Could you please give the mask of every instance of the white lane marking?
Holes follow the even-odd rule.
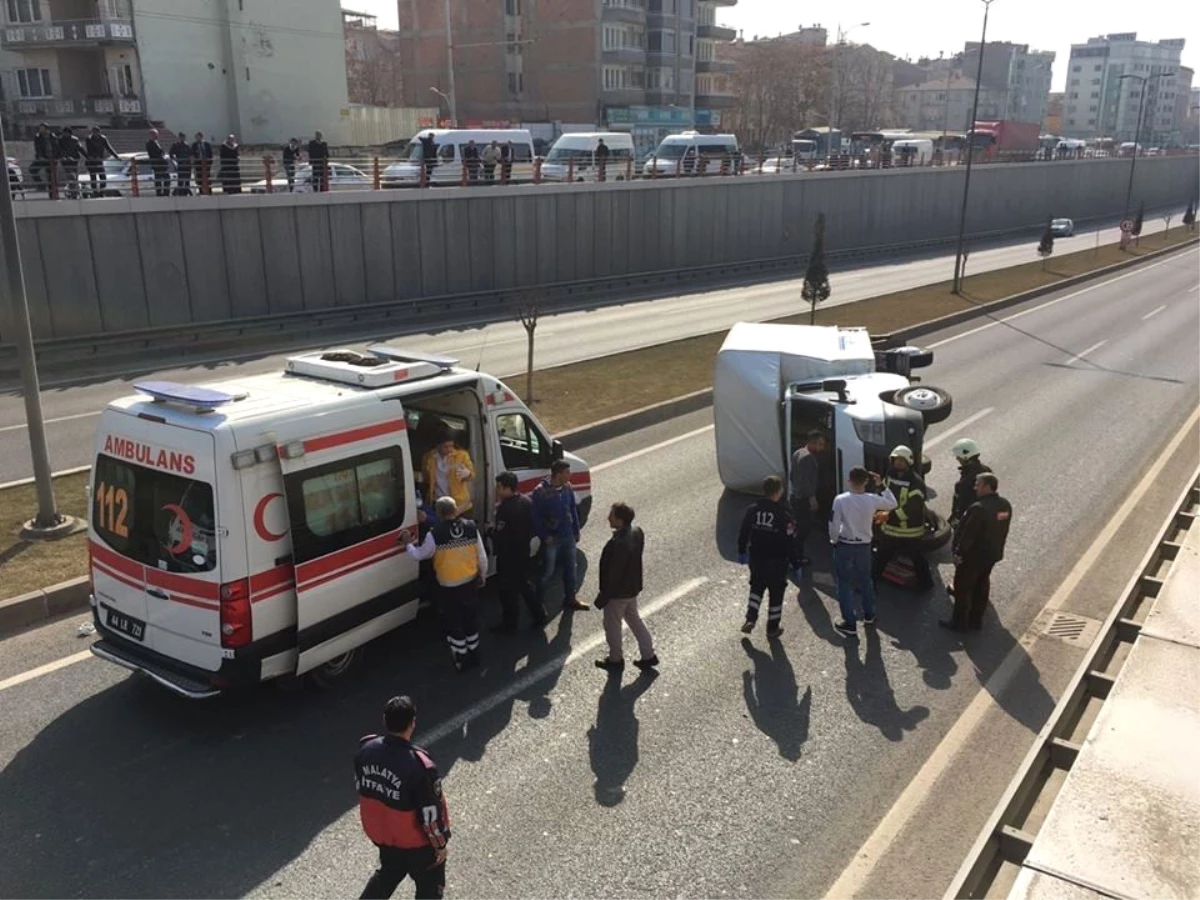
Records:
[[[521,693],[558,670],[563,669],[596,650],[606,639],[603,631],[599,631],[572,648],[570,652],[561,654],[530,671],[528,666],[513,674],[517,677],[500,690],[451,718],[422,733],[423,742],[427,745],[432,745],[455,733],[463,733],[473,720],[489,712],[497,706]],[[640,607],[640,615],[644,618],[652,615],[693,592],[709,580],[705,577],[697,577],[681,584],[673,590]]]
[[[877,866],[920,808],[933,797],[936,782],[951,765],[989,712],[998,706],[995,697],[1000,696],[1028,662],[1029,649],[1038,637],[1031,627],[1014,646],[913,778],[867,840],[853,856],[851,862],[825,894],[826,898],[848,898],[857,896],[865,887]],[[1173,455],[1200,419],[1200,410],[1195,410],[1085,552],[1034,620],[1042,620],[1044,613],[1058,610],[1102,555],[1126,520],[1155,482]]]
[[[50,425],[63,422],[95,417],[101,415],[101,411],[89,412],[49,418],[44,420],[45,425]],[[28,422],[5,426],[0,427],[0,433],[22,430],[28,428]]]
[[[1066,365],[1069,366],[1084,359],[1090,354],[1108,343],[1107,339],[1095,344],[1069,359]]]
[[[1200,289],[1200,285],[1196,285],[1196,286],[1191,287],[1188,292],[1189,293],[1194,292]]]
[[[1125,273],[1030,308],[924,346],[927,349],[933,349],[981,332],[1082,295],[1091,291],[1108,286],[1126,278],[1132,277],[1176,260],[1179,256],[1174,255],[1148,265],[1134,267]]]
[[[1147,314],[1142,317],[1143,322],[1144,321],[1149,319],[1168,308],[1165,304]]]
[[[596,473],[617,465],[624,463],[713,430],[715,426],[711,424],[686,433],[599,464],[591,467],[591,472]]]
[[[994,408],[985,408],[945,431],[939,432],[936,436],[925,442],[922,451],[926,451],[965,429],[981,419],[995,411]]]
[[[0,692],[62,669],[83,661],[93,656],[90,650],[85,650],[64,658],[54,661],[0,681]]]

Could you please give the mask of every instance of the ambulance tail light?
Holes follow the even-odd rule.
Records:
[[[249,645],[253,640],[249,579],[243,579],[233,582],[222,584],[220,590],[220,623],[221,647],[229,649],[236,649]]]

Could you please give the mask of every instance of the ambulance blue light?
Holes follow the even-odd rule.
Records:
[[[193,407],[205,411],[210,411],[240,399],[239,396],[208,388],[165,381],[148,381],[134,383],[134,389],[150,397],[157,402],[172,402]]]

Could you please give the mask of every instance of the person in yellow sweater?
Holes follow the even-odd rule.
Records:
[[[447,428],[439,431],[437,445],[425,454],[422,464],[425,488],[432,495],[427,501],[442,497],[453,497],[460,516],[472,512],[471,483],[475,477],[473,464],[467,450],[457,447],[452,432]]]

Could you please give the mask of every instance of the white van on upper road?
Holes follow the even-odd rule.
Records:
[[[418,472],[435,446],[449,435],[473,462],[474,478],[468,481],[473,517],[484,530],[494,519],[495,476],[504,469],[516,473],[523,491],[532,491],[557,459],[568,460],[582,523],[591,507],[590,475],[585,462],[564,452],[512,390],[492,376],[457,367],[456,361],[374,345],[364,354],[349,349],[289,357],[285,371],[196,386],[154,381],[135,385],[138,394],[112,402],[102,414],[96,437],[88,531],[93,618],[100,637],[91,652],[119,666],[144,673],[179,694],[196,699],[282,676],[307,674],[323,685],[347,673],[368,641],[416,617],[420,598],[419,564],[403,552],[398,538],[418,531]]]
[[[651,158],[646,161],[643,173],[645,177],[661,177],[678,175],[720,175],[723,162],[730,174],[740,174],[742,167],[742,159],[736,136],[732,134],[702,134],[692,131],[666,136]]]
[[[526,129],[424,129],[412,137],[401,160],[387,166],[381,174],[381,186],[390,188],[420,186],[422,165],[426,163],[428,184],[457,185],[463,182],[465,164],[462,152],[473,140],[480,154],[494,141],[502,147],[512,142],[513,158],[510,181],[532,182],[534,153],[531,133]],[[428,166],[421,137],[433,137],[436,164]],[[493,175],[496,182],[501,180],[501,172],[498,165]],[[485,179],[481,163],[478,172],[479,183]]]
[[[609,181],[623,181],[631,174],[634,149],[632,137],[629,133],[617,132],[581,132],[561,135],[550,148],[541,169],[541,178],[546,181],[565,181],[572,180],[576,182],[595,181],[599,179],[599,159],[597,151],[603,141],[608,150],[605,178]]]

